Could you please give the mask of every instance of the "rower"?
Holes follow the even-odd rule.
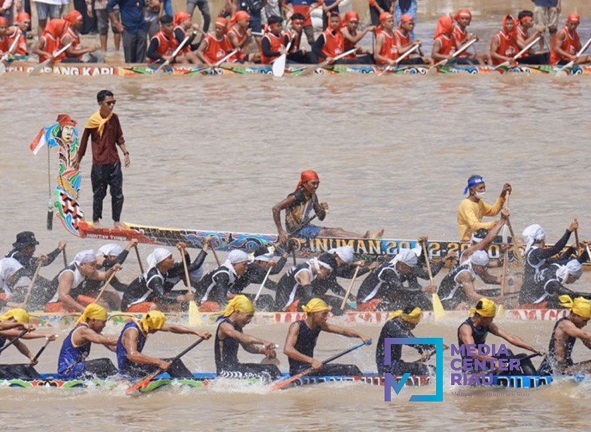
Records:
[[[267,25],[268,29],[263,36],[261,43],[261,64],[271,64],[282,55],[287,53],[286,47],[288,42],[286,37],[282,32],[282,18],[275,15],[273,15],[268,18]]]
[[[291,45],[286,59],[290,62],[301,64],[316,64],[317,61],[313,53],[301,47],[302,35],[304,31],[304,25],[306,18],[301,13],[295,13],[290,17],[291,24],[291,28],[288,28],[285,33],[288,39],[288,42],[291,41]],[[313,46],[313,39],[311,44]]]
[[[344,51],[346,52],[351,50],[357,48],[357,51],[344,58],[345,60],[349,60],[359,64],[370,64],[373,62],[371,57],[372,53],[368,50],[362,49],[356,45],[364,38],[367,33],[375,31],[375,26],[367,26],[364,30],[359,32],[358,29],[360,19],[359,14],[355,11],[350,11],[345,14],[344,21],[345,26],[341,29],[344,39]]]
[[[83,18],[81,13],[76,10],[71,10],[65,17],[65,21],[69,24],[60,42],[61,46],[71,45],[65,52],[65,57],[62,61],[65,63],[102,63],[104,60],[104,55],[101,53],[94,53],[101,48],[98,44],[91,47],[84,47],[81,43],[81,37],[79,32],[83,24]]]
[[[160,31],[155,34],[151,39],[147,51],[146,56],[149,63],[161,64],[166,62],[173,63],[185,63],[187,62],[184,55],[180,54],[173,58],[172,55],[176,50],[180,44],[176,38],[174,32],[174,27],[173,18],[167,15],[163,15],[160,19]]]
[[[29,14],[25,12],[21,12],[16,15],[15,23],[14,26],[10,27],[7,32],[9,47],[14,43],[14,40],[19,39],[14,52],[13,55],[22,56],[28,56],[27,37],[27,32],[31,23],[31,19]]]
[[[531,290],[535,288],[537,274],[547,267],[551,264],[550,258],[560,253],[564,248],[569,240],[571,233],[578,229],[578,222],[575,218],[559,241],[552,246],[545,247],[545,242],[546,234],[543,228],[537,224],[530,225],[521,233],[526,244],[524,255],[524,270],[523,283],[520,292],[519,300],[520,304],[533,304],[539,297]]]
[[[591,56],[587,55],[582,55],[577,58],[577,54],[581,48],[581,43],[577,28],[580,23],[580,15],[573,13],[568,16],[568,18],[565,26],[557,33],[552,45],[550,60],[551,64],[556,65],[565,65],[572,61],[577,65],[589,63],[591,62]]]
[[[92,279],[100,281],[105,281],[115,272],[121,269],[121,265],[116,264],[108,270],[104,272],[96,270],[96,257],[93,250],[84,250],[75,255],[74,260],[55,277],[52,282],[52,288],[55,294],[51,300],[45,305],[44,310],[47,312],[83,312],[86,305],[94,302],[95,297],[98,293],[95,286],[85,287],[84,283],[86,279]],[[120,301],[116,293],[104,291],[103,296],[99,303],[116,308]]]
[[[490,230],[495,225],[494,221],[482,223],[483,216],[488,216],[493,217],[500,213],[505,201],[507,193],[511,193],[512,189],[510,184],[506,183],[496,201],[492,206],[483,201],[486,190],[486,186],[482,177],[478,175],[473,175],[468,179],[466,188],[464,190],[464,195],[468,194],[468,197],[462,200],[457,212],[457,219],[459,234],[461,241],[470,241],[472,233],[482,228]]]
[[[237,62],[241,63],[248,62],[255,62],[261,60],[261,55],[258,53],[246,54],[249,42],[252,36],[252,31],[250,27],[251,17],[246,11],[241,10],[236,12],[232,20],[233,24],[227,34],[229,51],[238,50],[238,52],[229,59],[228,62]]]
[[[274,206],[272,210],[273,214],[273,218],[278,231],[278,235],[279,243],[285,244],[290,236],[302,238],[330,237],[349,238],[365,238],[369,237],[369,231],[363,235],[346,231],[341,228],[333,228],[321,227],[311,224],[310,221],[316,217],[321,221],[325,219],[328,208],[328,203],[324,202],[320,203],[316,194],[320,181],[317,173],[311,170],[301,172],[300,180],[294,192],[289,194],[286,198]],[[281,210],[285,210],[286,214],[285,219],[286,230],[283,229],[281,218]],[[378,237],[384,234],[382,229],[375,234]]]
[[[495,34],[491,40],[490,51],[490,55],[493,65],[499,65],[508,61],[511,67],[516,65],[514,58],[519,52],[520,50],[517,44],[516,20],[509,14],[503,18],[502,25],[502,30]]]
[[[36,247],[40,243],[36,240],[34,232],[25,231],[17,234],[15,243],[12,244],[13,248],[6,256],[8,258],[15,258],[24,268],[23,276],[32,278],[39,262],[42,262],[41,266],[46,267],[53,263],[56,258],[62,253],[66,246],[66,241],[59,241],[57,248],[47,254],[43,254],[39,257],[34,257]],[[51,281],[39,275],[35,282],[35,288],[32,292],[32,303],[36,306],[41,307],[51,298],[52,294],[44,299],[39,297],[43,297],[42,292],[49,290],[51,286]]]
[[[421,345],[409,344],[409,346],[417,350],[421,355],[421,359],[415,362],[405,362],[402,358],[402,345],[398,344],[394,344],[390,345],[390,354],[391,361],[390,365],[384,365],[385,349],[384,344],[386,338],[416,338],[412,332],[420,322],[421,318],[422,310],[417,307],[410,306],[402,310],[398,310],[390,315],[390,319],[384,324],[381,331],[376,349],[376,364],[378,373],[382,376],[386,373],[399,376],[409,372],[412,375],[431,375],[435,373],[435,368],[424,363],[432,356],[436,349],[434,345]]]
[[[65,35],[67,28],[67,22],[62,19],[51,19],[45,28],[42,34],[39,38],[37,44],[33,50],[33,54],[37,54],[39,58],[39,63],[41,63],[52,58],[54,52],[58,51],[62,48],[61,41],[62,37]],[[61,56],[53,60],[53,64],[60,62],[64,55],[63,53]]]
[[[269,276],[279,274],[283,269],[287,261],[289,254],[289,248],[286,249],[280,259],[276,262],[273,261],[275,250],[274,246],[260,246],[254,253],[251,261],[247,262],[247,267],[244,273],[236,282],[231,290],[233,294],[242,294],[245,289],[251,284],[256,284],[260,286],[264,281],[264,287],[271,291],[276,292],[278,284],[267,277],[267,272]],[[257,302],[260,306],[259,309],[263,311],[274,311],[274,301],[272,296],[268,294],[261,294]],[[255,294],[244,294],[253,302],[255,298]]]
[[[368,345],[372,339],[350,328],[345,328],[334,325],[327,322],[330,309],[322,299],[313,298],[302,308],[306,315],[305,319],[292,323],[289,328],[283,351],[289,360],[290,370],[290,375],[296,375],[311,367],[315,370],[311,375],[338,376],[360,376],[362,373],[356,365],[334,364],[323,364],[314,358],[314,352],[319,334],[323,331],[353,338],[358,338]]]
[[[537,27],[530,36],[529,31],[534,25],[533,12],[528,10],[524,10],[519,13],[518,18],[519,24],[517,27],[517,44],[520,50],[523,49],[531,43],[538,37],[544,35],[544,27]],[[549,54],[547,51],[539,52],[532,48],[524,54],[518,61],[519,64],[538,65],[547,65],[550,61]],[[542,37],[541,41],[545,40]]]
[[[506,220],[507,212],[503,212],[503,216],[481,241],[472,245],[462,253],[460,260],[460,264],[449,272],[442,280],[437,291],[445,310],[462,309],[466,309],[468,305],[478,301],[485,294],[475,289],[474,282],[478,275],[486,284],[496,284],[500,285],[502,282],[502,276],[495,276],[490,274],[487,269],[490,262],[487,251],[488,247]],[[496,301],[501,302],[505,299],[500,295],[492,298]]]
[[[452,58],[452,52],[457,49],[455,41],[453,37],[454,29],[453,20],[448,14],[439,18],[436,30],[433,38],[432,57],[434,62],[439,62],[443,60],[456,60]]]
[[[329,25],[321,34],[315,42],[312,48],[315,55],[319,63],[324,62],[330,65],[335,63],[334,58],[343,53],[345,44],[343,34],[341,30],[341,19],[339,13],[331,13],[329,19]],[[342,59],[335,62],[342,64],[348,63],[348,61]]]
[[[86,308],[74,327],[63,342],[58,359],[58,373],[61,379],[73,379],[96,378],[103,379],[119,373],[109,358],[103,358],[91,360],[87,360],[93,343],[103,345],[111,351],[116,351],[117,337],[108,337],[101,334],[106,324],[108,316],[107,311],[96,303],[91,303]]]
[[[143,377],[159,370],[167,371],[172,378],[193,378],[192,374],[180,359],[172,363],[168,360],[159,359],[142,353],[145,344],[149,335],[160,331],[181,334],[191,334],[207,340],[211,337],[211,333],[203,333],[185,326],[165,323],[166,319],[165,315],[159,311],[151,311],[139,320],[134,319],[125,325],[118,339],[116,349],[119,372],[124,375],[136,378]]]
[[[396,48],[399,56],[401,56],[411,49],[418,45],[420,47],[422,44],[420,40],[412,40],[413,36],[413,32],[415,25],[415,20],[411,15],[405,14],[401,16],[399,26],[394,32],[395,38]],[[419,57],[411,55],[397,63],[400,65],[405,65],[409,64],[413,65],[420,64],[433,64],[432,59],[421,54]]]
[[[10,310],[0,317],[0,348],[4,347],[5,344],[20,336],[13,344],[18,350],[21,353],[30,360],[30,364],[0,365],[0,379],[39,379],[41,378],[33,367],[37,362],[35,356],[23,342],[21,339],[34,339],[45,338],[54,341],[57,337],[54,335],[47,335],[32,331],[35,329],[29,323],[30,318],[28,313],[24,309],[16,308]],[[22,331],[26,329],[30,331],[21,336]]]
[[[231,52],[229,41],[226,34],[227,30],[228,22],[225,18],[220,17],[216,19],[215,26],[215,30],[214,34],[207,34],[203,39],[196,53],[197,57],[207,66],[211,68]]]
[[[283,275],[278,284],[275,300],[275,311],[297,312],[299,304],[304,303],[313,297],[313,293],[312,282],[317,278],[324,279],[328,278],[333,269],[330,263],[335,260],[331,257],[322,256],[319,258],[312,258],[305,263],[294,266],[288,272]]]
[[[500,329],[493,321],[496,314],[496,305],[492,300],[485,298],[481,298],[476,304],[476,306],[471,308],[469,317],[458,327],[458,349],[465,350],[466,358],[489,361],[496,363],[496,358],[488,355],[479,355],[472,350],[463,347],[469,345],[486,345],[486,340],[488,332],[503,339],[513,345],[530,351],[534,353],[540,353],[535,348],[527,343],[517,336]],[[535,369],[529,358],[525,359],[526,354],[513,355],[509,349],[509,357],[504,356],[503,358],[512,358],[520,360],[520,365],[521,371],[511,371],[510,374],[525,375],[535,375]]]
[[[562,307],[566,308],[570,311],[569,315],[558,320],[553,329],[549,344],[548,352],[538,371],[539,375],[570,374],[587,373],[591,372],[591,361],[586,361],[578,363],[574,363],[571,357],[575,342],[580,339],[587,348],[591,348],[591,333],[581,329],[589,322],[591,315],[591,304],[589,300],[581,297],[573,299],[567,295],[559,296],[559,300]]]
[[[559,300],[561,295],[568,295],[572,297],[589,297],[589,294],[575,293],[563,285],[575,283],[583,275],[583,269],[581,263],[588,259],[585,252],[579,259],[572,259],[564,265],[554,263],[537,273],[534,279],[536,283],[527,293],[529,298],[537,297],[532,306],[526,305],[521,305],[521,307],[542,308],[555,309],[561,306]]]
[[[186,61],[189,63],[195,64],[199,63],[199,58],[192,52],[198,49],[201,39],[195,42],[199,34],[199,26],[191,21],[191,15],[184,11],[179,11],[174,16],[173,22],[174,26],[173,33],[179,47],[186,37],[189,38],[179,54],[185,57]]]
[[[453,37],[456,49],[459,49],[467,43],[474,39],[478,41],[480,39],[476,36],[468,33],[467,27],[471,25],[472,15],[470,9],[460,9],[455,15],[454,20],[455,22],[453,30]],[[471,65],[478,64],[483,65],[491,62],[488,54],[478,55],[475,53],[469,53],[466,51],[458,55],[452,62],[459,65]]]
[[[164,248],[156,248],[147,258],[148,268],[146,272],[130,283],[123,295],[122,303],[122,310],[129,312],[148,312],[157,308],[169,311],[178,311],[188,304],[194,297],[189,286],[186,292],[172,290],[177,283],[184,279],[184,262],[175,262],[171,252]],[[204,258],[201,253],[187,268],[191,273],[202,265]],[[180,242],[176,244],[178,250],[185,255],[185,260],[188,264],[191,261],[184,242]]]
[[[245,295],[236,295],[227,305],[221,316],[218,318],[219,324],[216,331],[215,344],[215,352],[216,372],[220,377],[241,378],[256,378],[271,381],[279,379],[282,375],[277,366],[273,364],[240,363],[238,359],[238,349],[240,344],[248,353],[261,354],[270,359],[276,359],[275,343],[266,341],[243,332],[243,328],[250,323],[255,313],[255,309],[252,302]]]
[[[418,264],[418,257],[411,249],[401,248],[393,259],[384,263],[365,278],[359,289],[357,296],[357,311],[375,311],[399,309],[404,309],[411,305],[418,305],[423,309],[432,309],[432,304],[427,295],[435,292],[437,288],[434,284],[423,287],[418,283],[414,270]],[[404,282],[407,282],[407,286],[403,286]]]
[[[396,64],[395,60],[397,60],[400,55],[397,46],[397,39],[394,32],[394,18],[392,14],[387,12],[382,12],[379,16],[380,25],[376,28],[376,44],[374,52],[374,59],[376,64],[392,66]]]
[[[6,305],[6,302],[13,301],[13,293],[16,284],[20,278],[24,270],[23,266],[14,258],[4,258],[0,260],[0,306]],[[17,295],[23,295],[25,294],[19,293]]]
[[[124,249],[113,243],[106,244],[100,247],[97,252],[97,270],[107,270],[116,264],[123,265],[131,249],[137,245],[138,243],[137,239],[134,239],[128,243]],[[105,282],[91,279],[84,280],[84,286],[87,290],[99,292]],[[123,283],[115,276],[110,281],[109,285],[118,292],[124,293],[128,285]],[[120,304],[116,309],[120,310]]]
[[[217,312],[223,309],[228,301],[228,294],[231,294],[235,286],[244,275],[246,271],[249,260],[248,255],[243,250],[234,249],[228,254],[227,258],[221,266],[213,271],[206,274],[195,286],[195,297],[200,306],[200,312]]]

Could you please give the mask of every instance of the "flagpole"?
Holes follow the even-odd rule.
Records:
[[[52,230],[53,224],[53,205],[51,191],[51,184],[50,161],[50,147],[48,143],[46,143],[47,151],[47,163],[48,185],[48,197],[49,201],[48,202],[47,225],[47,230]]]

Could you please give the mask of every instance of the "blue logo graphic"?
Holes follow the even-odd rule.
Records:
[[[443,338],[386,338],[384,341],[384,366],[391,366],[391,345],[434,345],[436,350],[436,372],[435,383],[436,391],[434,395],[412,395],[409,400],[411,402],[443,402]],[[402,376],[401,380],[397,382],[392,374],[386,372],[384,377],[385,381],[385,394],[384,399],[387,403],[391,401],[391,392],[393,388],[397,396],[400,393],[410,376],[410,373],[406,373]]]

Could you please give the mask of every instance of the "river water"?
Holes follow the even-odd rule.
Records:
[[[580,220],[580,238],[590,238],[590,157],[585,145],[590,132],[588,101],[591,93],[587,76],[557,79],[547,76],[317,76],[276,80],[268,76],[88,78],[4,75],[1,112],[4,128],[0,168],[2,174],[0,239],[7,252],[17,232],[32,229],[41,243],[38,252],[50,252],[61,238],[68,241],[68,256],[86,247],[99,248],[101,242],[71,238],[57,223],[53,231],[46,231],[47,172],[45,151],[34,157],[26,148],[40,128],[53,122],[58,113],[67,112],[82,126],[95,109],[95,94],[104,87],[113,90],[133,166],[125,170],[123,220],[148,225],[253,232],[275,232],[270,208],[295,188],[301,170],[315,169],[321,177],[319,197],[331,206],[325,224],[359,232],[385,227],[386,237],[456,239],[455,213],[468,175],[483,174],[488,186],[487,201],[493,202],[505,181],[513,185],[511,204],[513,226],[518,232],[531,223],[541,223],[551,242],[559,238],[574,216]],[[288,430],[375,430],[381,428],[408,430],[489,430],[509,427],[515,430],[588,429],[589,385],[564,383],[542,389],[518,392],[502,390],[490,396],[487,390],[446,387],[443,404],[407,403],[411,388],[389,403],[384,402],[383,388],[357,384],[336,384],[269,393],[262,387],[223,383],[205,390],[168,389],[137,399],[124,397],[122,389],[61,391],[0,389],[0,423],[3,430],[117,431],[265,429]],[[475,11],[474,31],[481,29],[484,41],[493,34],[504,12],[532,6],[524,1],[421,2],[417,36],[428,40],[438,11],[447,12],[467,4]],[[546,348],[553,322],[502,321],[500,325],[541,348]],[[189,337],[157,335],[147,344],[146,353],[170,357],[191,343]],[[419,325],[416,336],[443,336],[447,344],[455,342],[458,319]],[[213,342],[207,342],[185,358],[192,371],[213,371]],[[354,341],[322,334],[316,354],[321,360],[352,345]],[[282,345],[288,325],[252,325],[246,330]],[[358,364],[363,371],[375,371],[373,346],[354,352],[342,360]],[[90,157],[84,159],[81,202],[89,219],[91,212]],[[53,343],[42,356],[38,371],[54,371],[60,343]],[[566,13],[576,9],[583,14],[583,29],[589,29],[590,5],[571,1],[563,3]],[[131,255],[121,277],[127,281],[138,275],[137,262]],[[23,358],[12,347],[2,355],[3,363],[20,362]],[[41,273],[51,279],[59,270],[61,258]],[[358,330],[377,338],[379,326],[357,326]],[[582,345],[575,348],[575,360],[589,358]],[[92,357],[112,356],[101,347],[94,347]],[[588,291],[589,275],[573,287]],[[104,333],[116,335],[121,328],[110,324]],[[105,225],[109,224],[109,199],[105,199]],[[255,356],[240,353],[243,361],[259,361]],[[151,248],[139,246],[144,261]],[[69,328],[55,328],[63,340]],[[287,370],[287,359],[281,355],[282,370]],[[43,342],[29,342],[34,352]],[[433,387],[415,391],[429,395]],[[407,350],[409,360],[417,353]]]

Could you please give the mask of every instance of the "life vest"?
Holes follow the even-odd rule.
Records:
[[[395,60],[399,57],[397,48],[396,39],[394,35],[384,30],[381,32],[379,37],[381,37],[383,41],[381,49],[379,54],[383,57],[393,60]],[[376,63],[380,65],[388,64],[386,62],[376,59]]]
[[[343,53],[345,44],[344,41],[344,37],[340,30],[335,33],[333,33],[331,29],[327,29],[323,32],[325,43],[322,48],[322,52],[325,58],[333,58]]]
[[[453,38],[455,42],[456,47],[459,48],[466,43],[466,42],[468,38],[468,32],[465,30],[460,29],[459,26],[455,25],[454,27],[453,34]],[[468,55],[464,52],[464,53],[460,54],[459,57],[464,57]]]
[[[226,56],[229,52],[229,42],[226,35],[223,36],[221,40],[216,39],[215,36],[208,34],[203,41],[207,44],[207,48],[204,50],[203,54],[207,60],[211,63],[217,63]]]
[[[285,48],[284,42],[284,38],[282,34],[278,36],[272,33],[268,32],[262,37],[270,42],[270,50],[274,52],[280,52],[281,48]],[[261,50],[261,64],[269,64],[273,62],[273,61],[279,57],[269,57],[265,56]]]
[[[157,39],[159,43],[158,47],[156,51],[160,56],[169,56],[173,54],[176,49],[179,45],[178,41],[176,39],[173,33],[170,37],[162,32],[164,31],[159,31],[152,39]],[[150,59],[149,62],[153,62]]]
[[[231,57],[226,61],[231,62],[237,62],[237,61],[241,62],[245,60],[246,56],[243,51],[243,50],[248,39],[248,35],[246,31],[241,33],[236,24],[228,31],[228,43],[229,51],[234,51],[232,50],[238,49],[238,52]],[[229,38],[230,32],[236,36],[238,43],[238,48],[232,47],[232,43]]]
[[[181,41],[185,39],[187,35],[186,31],[180,26],[176,26],[173,30],[173,36],[176,41],[177,45],[176,47],[177,47],[182,43],[178,41],[174,36],[176,33],[177,29],[181,31],[183,35],[183,37]],[[182,55],[190,53],[191,51],[189,44],[187,44],[180,50],[179,55]]]
[[[404,47],[408,46],[411,42],[411,38],[410,33],[405,36],[399,29],[398,29],[394,31],[394,35],[399,46]],[[396,60],[399,56],[399,54],[397,51],[397,55]]]
[[[497,48],[496,53],[506,57],[512,58],[520,51],[518,47],[517,43],[514,37],[510,35],[506,35],[502,30],[493,37],[497,37],[499,40],[499,47]],[[504,62],[493,58],[493,64],[498,65]]]
[[[65,33],[62,37],[60,42],[62,47],[66,45],[64,42],[64,37],[69,36],[71,40],[72,44],[69,49],[78,50],[81,44],[81,42],[80,35],[76,32],[71,29],[73,28],[68,27]],[[78,56],[74,57],[76,58],[81,59],[82,55]],[[67,53],[64,53],[64,56],[67,57]]]
[[[455,44],[454,40],[450,37],[443,35],[439,36],[434,40],[439,40],[441,45],[440,50],[439,48],[438,54],[447,56],[451,55],[452,50],[455,48]]]

